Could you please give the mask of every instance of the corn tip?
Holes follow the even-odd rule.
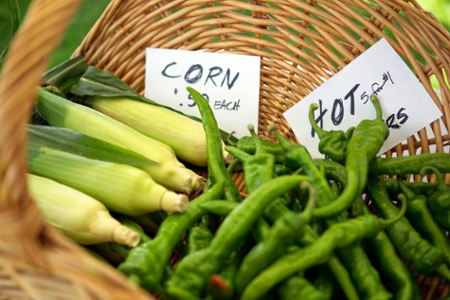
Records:
[[[113,233],[113,241],[119,244],[126,245],[130,247],[134,247],[138,245],[140,241],[140,237],[137,233],[125,226],[121,225],[120,225],[115,228],[115,229]]]
[[[187,195],[183,194],[179,194],[169,191],[163,197],[161,203],[161,209],[169,213],[178,212],[178,213],[182,213],[186,211],[188,207],[189,201],[189,199]]]

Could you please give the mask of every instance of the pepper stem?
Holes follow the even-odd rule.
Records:
[[[230,174],[235,171],[236,166],[240,163],[241,163],[241,160],[238,158],[234,158],[229,164],[227,168],[227,170]]]
[[[419,173],[423,177],[430,172],[435,174],[438,183],[437,190],[440,192],[445,192],[449,189],[448,188],[445,182],[441,173],[437,168],[429,166],[422,168]]]
[[[251,157],[251,155],[244,151],[234,146],[225,146],[225,151],[226,151],[234,157],[241,161],[242,162],[244,162]]]
[[[401,208],[399,214],[395,217],[391,219],[385,220],[380,220],[381,225],[384,229],[395,223],[401,219],[402,218],[403,218],[406,212],[407,206],[407,200],[405,195],[403,194],[399,194],[398,197],[401,203]]]
[[[255,144],[256,149],[255,154],[264,153],[265,153],[265,151],[261,142],[255,131],[254,126],[251,124],[250,123],[247,127],[252,137]]]
[[[275,137],[281,146],[284,150],[288,150],[294,146],[293,144],[280,134],[275,125],[268,125],[267,128],[268,134]]]
[[[228,145],[235,146],[237,146],[237,142],[233,141],[232,138],[232,137],[235,132],[233,131],[229,133],[226,139]]]
[[[406,199],[411,200],[417,195],[411,189],[407,187],[405,183],[401,178],[397,178],[397,181],[400,188],[402,192],[406,197]]]
[[[382,119],[382,111],[380,103],[378,97],[374,94],[373,93],[370,97],[370,99],[374,106],[376,111],[376,119]]]
[[[314,111],[318,109],[319,107],[316,103],[312,103],[310,106],[309,113],[309,121],[313,129],[317,134],[320,140],[326,133],[328,132],[319,127],[315,120]]]

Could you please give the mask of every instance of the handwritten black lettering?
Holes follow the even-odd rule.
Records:
[[[361,96],[361,100],[366,100],[362,103],[365,104],[369,101],[369,98],[370,100],[369,96],[365,90]]]
[[[240,73],[238,71],[230,83],[230,69],[227,69],[227,70],[223,79],[222,84],[221,82],[221,86],[222,88],[226,80],[227,84],[229,90],[231,89],[238,78]]]
[[[213,78],[219,76],[223,72],[222,68],[216,66],[211,68],[210,67],[208,75],[205,81],[204,85],[206,85],[209,79],[211,80],[215,87],[216,86],[217,86]]]
[[[392,84],[394,84],[394,83],[391,77],[389,72],[386,72],[385,74],[384,72],[382,78],[384,82],[387,82],[387,80],[391,81]]]
[[[409,116],[405,113],[403,112],[407,109],[403,107],[397,112],[397,118],[399,121],[399,123],[403,125],[409,118]]]
[[[344,98],[346,101],[349,97],[350,99],[350,114],[353,115],[355,114],[355,93],[359,86],[360,86],[359,82],[358,84],[355,84],[355,85],[347,94]]]
[[[189,92],[188,96],[188,100],[193,101],[187,105],[189,106],[187,107],[195,107],[196,105],[195,101],[193,99],[191,94]],[[209,96],[207,94],[203,93],[202,95],[209,103]]]
[[[331,119],[333,124],[337,126],[338,124],[339,126],[342,121],[344,116],[344,108],[342,99],[335,99],[332,110],[331,115]],[[338,110],[337,115],[336,114],[336,110]]]
[[[392,128],[396,129],[400,127],[399,126],[398,124],[394,124],[395,118],[395,114],[391,114],[386,120],[385,123],[389,126],[387,127]]]
[[[167,74],[167,69],[172,66],[177,64],[176,62],[172,62],[167,65],[166,66],[161,73],[164,76],[170,78],[177,78],[182,76],[180,75],[171,75]]]
[[[405,112],[406,108],[402,107],[401,107],[397,113],[392,113],[385,121],[385,122],[389,128],[396,129],[400,129],[403,124],[409,119],[409,117]]]
[[[219,101],[215,101],[213,107],[216,110],[223,110],[232,111],[236,111],[239,109],[240,105],[240,100],[235,101],[237,102],[232,101],[228,101],[224,99],[225,100]]]
[[[383,82],[381,85],[378,83],[373,83],[371,87],[372,91],[373,94],[376,95],[384,89],[384,87],[388,80],[390,80],[392,83],[393,85],[393,82],[389,72],[385,73],[384,72],[382,76]]]
[[[191,66],[186,73],[184,78],[187,83],[193,84],[198,82],[201,78],[203,74],[203,67],[199,64],[195,64]]]

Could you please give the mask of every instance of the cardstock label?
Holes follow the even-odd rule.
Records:
[[[373,94],[378,96],[383,112],[383,118],[391,131],[379,154],[385,152],[442,116],[441,112],[423,86],[406,64],[385,39],[381,39],[344,68],[295,105],[284,113],[284,117],[291,127],[299,142],[307,147],[314,158],[320,158],[324,157],[318,150],[319,139],[312,129],[308,117],[310,105],[316,102],[320,108],[315,111],[315,118],[318,125],[325,130],[346,130],[352,126],[356,126],[361,120],[375,118],[375,109],[369,98]]]
[[[200,117],[198,109],[186,87],[192,87],[204,96],[208,101],[220,128],[228,132],[233,132],[236,137],[241,137],[249,134],[247,127],[251,123],[256,129],[258,124],[259,105],[260,69],[260,57],[243,55],[167,49],[147,48],[146,53],[145,97],[183,112],[189,115]]]

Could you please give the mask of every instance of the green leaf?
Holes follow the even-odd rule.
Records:
[[[137,167],[143,167],[153,165],[157,163],[127,149],[122,148],[88,136],[79,132],[69,129],[49,126],[35,125],[29,124],[27,128],[29,143],[50,148],[93,159],[115,163],[125,164]]]
[[[18,0],[7,0],[9,10],[10,14],[11,25],[11,41],[20,25],[22,20],[21,19],[19,4]],[[0,67],[3,63],[3,61],[9,49],[10,45],[10,41],[0,54]]]
[[[80,55],[75,57],[67,60],[49,70],[43,74],[43,80],[45,84],[55,86],[62,90],[68,89],[69,88],[79,81],[79,80],[84,73],[88,67],[88,65],[82,56]]]

